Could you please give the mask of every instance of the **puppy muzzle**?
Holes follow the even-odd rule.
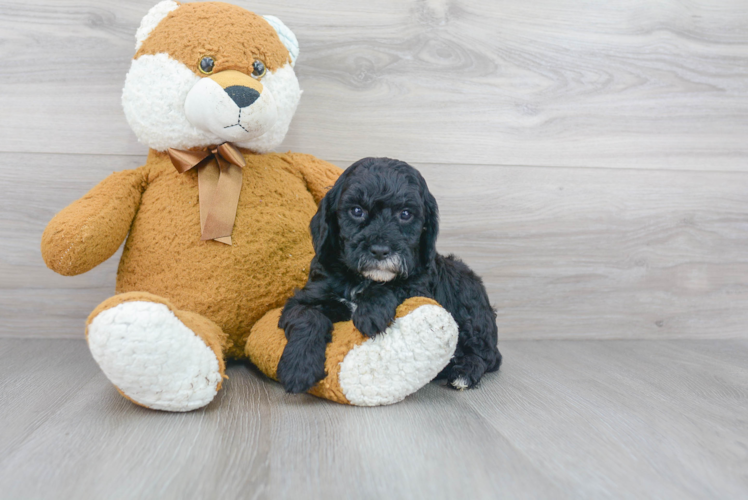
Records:
[[[239,71],[227,70],[203,78],[191,89],[186,98],[184,108],[187,120],[198,129],[214,134],[226,141],[241,142],[254,139],[263,135],[275,124],[277,117],[277,107],[272,94],[261,82]]]
[[[398,276],[407,277],[407,271],[402,258],[399,254],[395,253],[385,259],[380,260],[364,257],[359,261],[358,271],[363,276],[374,281],[383,282],[390,281]]]

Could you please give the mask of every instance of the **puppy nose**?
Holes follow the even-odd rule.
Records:
[[[255,102],[260,96],[259,92],[249,87],[238,85],[234,85],[224,89],[225,91],[237,105],[240,108],[244,108],[249,106]]]
[[[382,260],[388,257],[391,251],[390,247],[383,245],[372,245],[370,249],[371,254],[377,259]]]

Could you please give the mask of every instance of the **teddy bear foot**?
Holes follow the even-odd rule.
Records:
[[[433,300],[421,297],[406,299],[398,308],[393,323],[383,332],[372,338],[365,336],[356,329],[352,321],[336,323],[325,353],[325,365],[326,377],[309,390],[309,394],[340,403],[359,406],[387,405],[399,402],[431,381],[446,367],[453,356],[458,340],[458,326],[450,314]],[[246,343],[245,352],[255,366],[272,379],[278,380],[277,368],[287,343],[284,331],[278,327],[281,308],[269,312],[254,325]]]
[[[340,363],[339,382],[341,389],[351,404],[359,406],[373,406],[393,404],[402,400],[428,383],[448,364],[456,348],[458,337],[458,327],[450,314],[437,304],[424,304],[399,317],[381,334],[353,348]]]
[[[141,293],[115,296],[104,303],[90,316],[87,327],[87,338],[92,355],[107,377],[116,387],[122,395],[139,405],[153,409],[180,412],[201,408],[212,401],[220,388],[225,368],[220,350],[220,334],[216,335],[217,325],[194,313],[173,310],[167,300]],[[192,331],[197,326],[202,332]]]

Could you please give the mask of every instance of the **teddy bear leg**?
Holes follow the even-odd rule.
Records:
[[[127,292],[107,299],[92,312],[86,323],[86,335],[92,355],[105,374],[121,394],[138,405],[153,409],[169,411],[190,411],[204,406],[211,402],[221,387],[225,369],[223,353],[227,344],[226,336],[219,326],[197,313],[178,310],[166,299],[146,292]]]
[[[392,404],[400,401],[430,382],[449,362],[456,348],[458,337],[458,327],[451,315],[433,300],[417,297],[405,301],[398,307],[395,321],[382,333],[372,338],[366,337],[356,329],[351,321],[336,323],[326,350],[326,377],[310,390],[310,394],[340,403],[361,406],[374,406]],[[277,366],[286,344],[285,332],[277,326],[281,311],[277,309],[268,313],[255,324],[248,338],[245,352],[251,360],[264,374],[277,381]]]

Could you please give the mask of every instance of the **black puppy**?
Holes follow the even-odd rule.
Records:
[[[458,346],[450,363],[436,378],[446,378],[453,387],[461,389],[474,387],[485,373],[497,370],[502,362],[497,343],[496,316],[480,278],[454,256],[445,257],[436,253],[435,245],[438,231],[438,207],[419,171],[404,162],[383,158],[365,158],[353,164],[343,173],[323,199],[310,225],[315,253],[306,285],[286,302],[279,323],[288,340],[277,369],[277,376],[289,393],[304,393],[325,376],[325,351],[335,322],[351,319],[358,330],[369,337],[382,333],[394,319],[397,306],[409,297],[420,296],[433,298],[452,314],[459,328]]]

